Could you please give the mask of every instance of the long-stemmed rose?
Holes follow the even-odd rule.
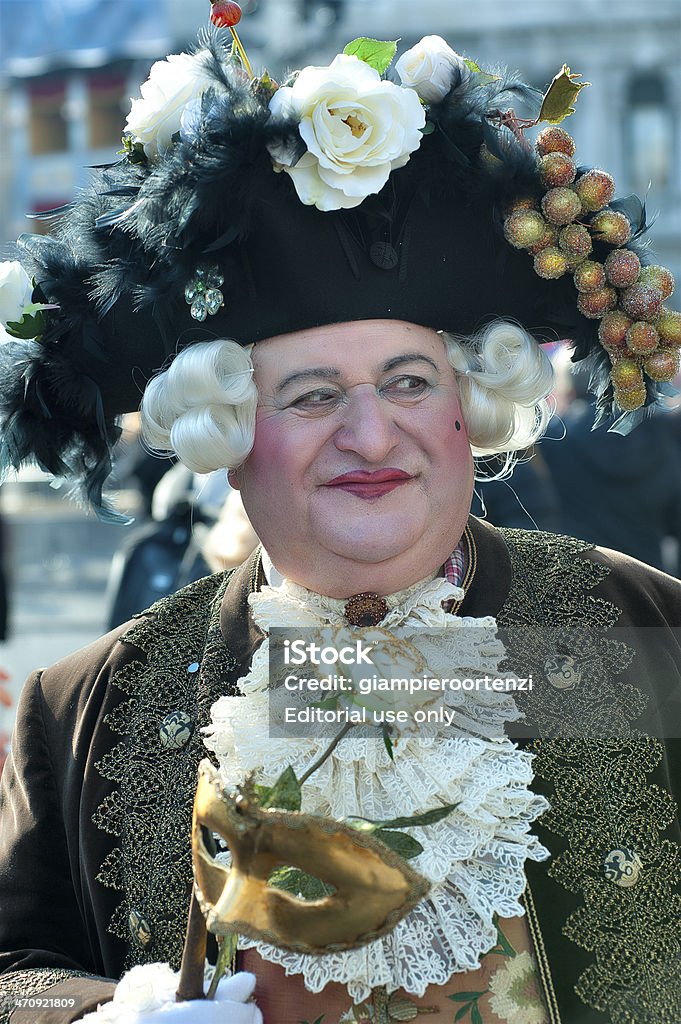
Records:
[[[133,100],[130,112],[126,120],[126,132],[136,141],[143,145],[146,157],[152,161],[163,155],[171,146],[174,135],[180,131],[182,116],[188,104],[200,98],[207,89],[216,87],[216,80],[208,72],[204,51],[193,54],[172,54],[152,66],[148,79],[141,87],[141,98]]]
[[[296,121],[307,150],[298,160],[282,146],[271,146],[270,151],[276,169],[290,174],[301,202],[325,211],[357,207],[368,195],[380,192],[392,170],[404,166],[420,144],[426,115],[416,93],[383,80],[377,71],[355,56],[339,54],[328,67],[308,67],[302,70],[292,85],[280,88],[269,101],[273,117]]]
[[[400,57],[395,66],[403,86],[414,89],[420,98],[427,103],[439,102],[453,88],[469,80],[472,74],[469,64],[446,43],[440,36],[432,35],[421,38],[419,43],[407,51]]]

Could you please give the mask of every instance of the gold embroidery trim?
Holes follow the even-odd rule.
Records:
[[[593,708],[603,689],[626,696],[613,712],[613,739],[542,739],[533,744],[535,776],[552,784],[551,807],[537,824],[565,840],[566,848],[549,864],[548,875],[579,899],[580,904],[563,925],[564,936],[594,956],[592,962],[577,980],[574,991],[585,1004],[608,1015],[613,1024],[677,1024],[681,1017],[681,988],[679,984],[681,899],[673,890],[681,877],[679,844],[659,838],[675,818],[675,805],[669,793],[646,779],[660,763],[664,752],[661,742],[633,731],[630,724],[645,706],[646,698],[638,689],[617,679],[635,656],[624,644],[609,641],[608,657],[593,668],[597,690],[584,694]],[[514,571],[512,589],[497,620],[512,640],[514,628],[521,627],[524,653],[541,678],[547,627],[584,628],[584,637],[596,627],[604,631],[616,624],[620,613],[615,605],[589,592],[610,574],[607,567],[580,555],[593,546],[570,538],[504,529]],[[605,878],[602,862],[610,851],[623,847],[634,849],[644,865],[637,886],[623,889]],[[536,693],[522,707],[540,734],[554,724]],[[537,947],[543,943],[536,909],[533,916]],[[598,710],[601,717],[611,709],[602,699]]]
[[[198,763],[206,754],[200,729],[208,723],[212,704],[223,693],[236,693],[234,673],[237,664],[225,646],[220,629],[220,608],[229,574],[219,574],[199,581],[153,606],[121,640],[142,649],[147,658],[128,664],[112,676],[112,683],[126,698],[106,716],[105,722],[121,739],[95,766],[103,777],[117,784],[92,817],[95,825],[118,841],[101,866],[96,881],[121,893],[121,899],[107,930],[127,943],[126,969],[140,963],[167,961],[177,969],[181,959],[192,875],[190,839],[191,813]],[[190,741],[181,749],[166,749],[160,741],[159,727],[165,716],[176,710],[188,714],[194,726]],[[192,663],[199,663],[198,672],[187,672]]]
[[[561,1024],[561,1017],[543,937],[530,886],[528,881],[523,897],[529,929],[537,967],[541,980],[545,1003],[549,1018],[549,1024]]]

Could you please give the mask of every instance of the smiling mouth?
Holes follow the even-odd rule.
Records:
[[[339,476],[329,481],[325,486],[343,491],[365,499],[376,498],[388,493],[413,479],[412,475],[398,469],[390,468],[373,472],[363,471],[353,471]]]

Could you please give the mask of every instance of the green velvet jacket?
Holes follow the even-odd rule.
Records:
[[[262,636],[248,615],[247,598],[258,579],[258,558],[253,557],[238,570],[199,581],[81,651],[28,679],[21,699],[12,753],[2,778],[0,829],[0,1024],[64,1024],[111,995],[113,980],[135,963],[180,960],[191,880],[190,820],[197,765],[205,752],[200,732],[218,695],[233,692]],[[534,789],[548,796],[552,807],[535,828],[553,856],[543,864],[528,863],[527,913],[551,1024],[678,1024],[681,1020],[681,833],[673,795],[681,780],[680,744],[638,734],[637,718],[647,699],[640,694],[640,681],[661,695],[669,735],[678,735],[681,655],[673,627],[681,627],[681,583],[634,560],[562,536],[495,529],[472,518],[470,559],[475,571],[459,615],[495,615],[536,680],[543,679],[543,700],[523,707],[537,737],[547,734],[560,700],[589,722],[617,707],[617,738],[583,740],[548,738],[530,742],[536,752]],[[629,626],[657,630],[655,665],[625,649],[611,629]],[[581,635],[579,659],[556,664],[556,635]],[[181,744],[169,747],[161,740],[179,711],[187,725]],[[36,999],[73,1001],[73,1006],[35,1005]],[[589,661],[599,664],[586,691]],[[28,1009],[17,1005],[22,998],[35,1000]]]

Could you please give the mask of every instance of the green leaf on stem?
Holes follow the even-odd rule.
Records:
[[[495,81],[500,80],[500,76],[491,74],[482,70],[474,60],[467,58],[462,58],[465,64],[473,74],[477,75],[475,84],[479,86],[483,86]]]
[[[292,766],[288,766],[273,786],[269,788],[265,787],[256,787],[260,800],[260,806],[264,809],[273,808],[291,811],[299,811],[301,807],[301,788]]]
[[[312,875],[297,868],[286,866],[275,870],[268,878],[268,885],[309,901],[319,900],[335,892],[334,887],[329,885]]]
[[[360,37],[347,44],[343,51],[345,55],[355,56],[376,70],[379,74],[383,74],[390,65],[397,51],[397,40],[391,41],[381,41],[366,37]]]
[[[403,832],[378,829],[373,833],[373,837],[381,842],[400,856],[405,860],[413,859],[423,851],[423,847],[418,841],[408,834]]]
[[[422,827],[430,825],[448,816],[459,804],[449,804],[410,816],[397,817],[392,819],[382,820],[376,820],[359,817],[353,817],[348,823],[355,827],[360,828],[354,822],[364,822],[360,830],[369,831],[373,828],[396,829],[418,826]]]

